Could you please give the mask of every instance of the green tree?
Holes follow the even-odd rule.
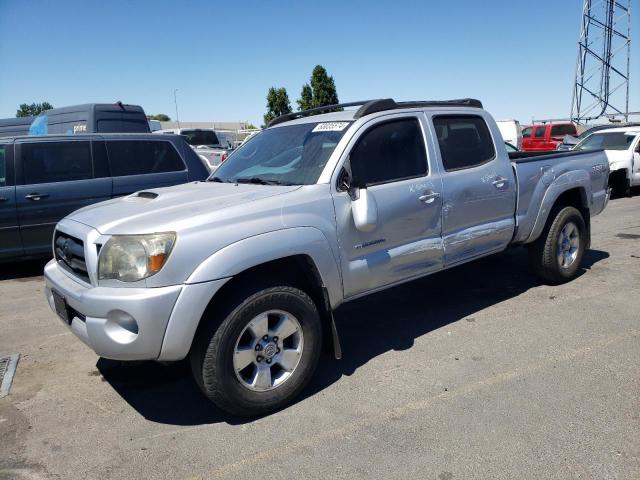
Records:
[[[315,107],[337,104],[339,103],[338,97],[333,77],[328,75],[326,69],[320,65],[317,65],[313,70],[311,78],[311,86],[313,93],[313,103]]]
[[[301,98],[297,101],[300,111],[309,109],[314,108],[313,97],[313,92],[311,86],[307,83],[303,85],[301,93]]]
[[[312,72],[310,82],[303,85],[301,93],[301,98],[297,101],[300,110],[305,110],[322,106],[338,104],[339,101],[333,77],[329,76],[325,68],[320,65],[316,65]]]
[[[270,121],[277,117],[292,112],[289,98],[286,90],[284,87],[280,88],[271,87],[268,92],[267,97],[267,112],[263,117],[265,125],[268,125]]]
[[[162,114],[151,115],[146,117],[150,120],[155,120],[163,122],[167,122],[171,121],[171,119],[168,115],[164,114],[160,113]]]
[[[19,105],[19,108],[16,113],[16,117],[22,117],[35,116],[39,114],[44,111],[49,110],[54,108],[50,103],[45,101],[46,102],[28,104],[24,103]]]

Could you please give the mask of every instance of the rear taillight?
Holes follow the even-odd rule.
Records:
[[[222,153],[221,159],[221,163],[225,161],[227,158],[228,156],[225,152],[223,155]]]

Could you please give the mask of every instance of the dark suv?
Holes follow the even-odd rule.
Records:
[[[150,188],[174,185],[207,178],[208,172],[202,162],[181,136],[144,134],[87,134],[83,135],[53,135],[0,138],[0,260],[46,255],[50,255],[53,230],[58,221],[73,211],[90,204]]]

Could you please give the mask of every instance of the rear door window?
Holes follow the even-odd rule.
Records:
[[[364,133],[350,154],[350,160],[353,177],[368,186],[427,175],[427,158],[420,125],[417,119],[411,118],[391,121],[374,126]]]
[[[157,173],[185,171],[185,165],[171,142],[165,141],[130,140],[113,140],[107,142],[107,148],[111,173],[114,177]]]
[[[544,126],[540,127],[536,127],[534,134],[534,138],[544,138],[545,136],[546,127]]]
[[[97,122],[97,127],[96,131],[102,133],[146,133],[150,132],[149,126],[147,122],[143,120],[127,119],[99,119]]]
[[[203,145],[210,146],[219,145],[220,142],[215,132],[211,130],[199,130],[196,129],[192,130],[182,130],[181,135],[185,136],[187,143],[193,146],[199,146]]]
[[[34,184],[82,180],[93,178],[93,173],[90,144],[88,141],[76,141],[72,142],[47,142],[25,143],[20,145],[23,184],[27,185]]]
[[[495,150],[492,138],[485,122],[481,117],[475,116],[461,115],[457,116],[440,116],[434,117],[433,121],[437,136],[443,164],[446,171],[450,171],[474,167],[488,162],[495,158]]]
[[[554,125],[551,129],[551,136],[558,136],[573,135],[577,132],[576,131],[575,127],[572,125]]]

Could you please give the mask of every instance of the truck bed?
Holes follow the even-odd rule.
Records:
[[[516,212],[516,230],[513,243],[526,243],[538,237],[542,226],[538,216],[545,218],[551,205],[548,205],[549,198],[556,198],[556,191],[567,191],[573,184],[576,188],[583,187],[586,202],[593,211],[591,215],[596,215],[604,208],[608,177],[608,163],[606,155],[603,150],[586,151],[544,152],[513,152],[509,154],[518,184],[518,196]]]

